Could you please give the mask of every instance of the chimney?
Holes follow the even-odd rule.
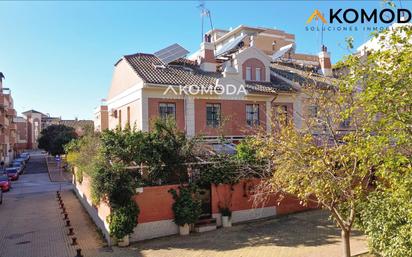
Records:
[[[2,84],[3,79],[5,78],[3,73],[1,71],[0,74],[0,92],[3,87]]]
[[[200,54],[198,60],[200,64],[200,68],[204,71],[209,72],[216,72],[216,67],[217,63],[214,56],[214,45],[211,41],[211,35],[204,34],[204,40],[201,44],[200,49]]]
[[[331,53],[327,52],[327,47],[323,45],[322,46],[321,51],[319,54],[319,59],[321,70],[323,75],[327,77],[331,77],[333,75],[331,62],[330,58],[330,54]]]

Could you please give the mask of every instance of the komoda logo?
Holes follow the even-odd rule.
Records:
[[[320,20],[325,24],[347,23],[351,24],[359,22],[363,24],[369,22],[376,23],[380,22],[385,23],[393,23],[391,22],[406,23],[411,20],[411,12],[406,9],[399,9],[395,10],[386,8],[381,10],[373,9],[369,11],[364,9],[357,10],[357,9],[350,8],[348,9],[329,9],[329,20],[326,19],[324,15],[317,9],[313,12],[305,24],[309,24],[313,19]]]

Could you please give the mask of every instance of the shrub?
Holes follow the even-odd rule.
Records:
[[[127,204],[118,208],[114,209],[108,217],[108,219],[110,234],[116,238],[120,239],[127,235],[132,234],[134,229],[138,223],[137,220],[140,211],[138,207],[135,203],[131,201]]]
[[[196,200],[194,196],[197,190],[194,186],[188,186],[184,187],[179,187],[179,192],[173,189],[169,190],[173,197],[175,201],[172,208],[175,216],[174,221],[177,225],[182,226],[186,224],[191,224],[195,223],[198,219],[201,213],[201,202],[197,198]]]

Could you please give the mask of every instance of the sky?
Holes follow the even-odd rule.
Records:
[[[106,98],[110,87],[114,64],[124,55],[139,52],[152,53],[176,42],[193,52],[198,49],[201,39],[201,23],[199,1],[136,1],[68,2],[0,2],[0,70],[6,77],[3,86],[11,89],[17,113],[32,109],[65,119],[93,119],[93,109],[99,105],[101,99]],[[296,35],[296,51],[309,54],[317,54],[320,49],[321,39],[320,32],[306,31],[305,24],[314,9],[326,12],[331,8],[383,8],[382,1],[219,1],[204,1],[206,7],[210,10],[214,28],[228,29],[236,27],[240,24],[280,29]],[[350,52],[346,49],[345,37],[353,36],[355,46],[359,46],[369,38],[370,32],[364,31],[328,31],[323,34],[323,42],[331,53],[334,63]],[[412,2],[393,1],[398,5],[411,9]],[[205,31],[211,27],[205,22]],[[315,21],[310,25],[316,25]]]

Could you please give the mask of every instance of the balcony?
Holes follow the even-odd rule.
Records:
[[[14,117],[17,116],[17,113],[15,109],[13,108],[9,108],[6,113],[6,115],[10,117]]]
[[[1,133],[0,138],[0,144],[8,144],[9,142],[9,136],[5,133]],[[1,128],[0,130],[1,132]]]
[[[3,116],[0,112],[0,129],[7,129],[9,125],[9,120],[4,114]]]

